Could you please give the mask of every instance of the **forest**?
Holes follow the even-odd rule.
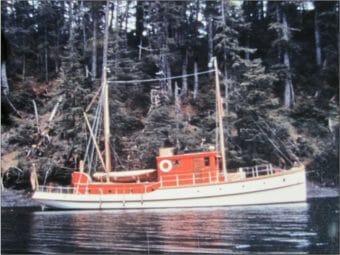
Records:
[[[305,163],[309,180],[328,186],[337,186],[339,179],[339,1],[244,1],[222,0],[153,1],[119,0],[97,1],[37,1],[1,0],[1,43],[1,173],[4,186],[20,189],[30,188],[30,173],[36,166],[40,183],[53,182],[69,184],[71,172],[77,169],[79,160],[83,158],[89,133],[82,115],[100,88],[103,66],[106,66],[107,80],[110,87],[112,159],[115,170],[153,168],[159,147],[172,146],[179,151],[193,151],[216,144],[214,73],[210,72],[212,58],[217,57],[224,107],[225,140],[228,169],[269,162],[286,168],[297,162]],[[108,35],[108,52],[103,55],[104,37]],[[108,30],[105,31],[105,14],[107,14]],[[88,112],[92,120],[96,112]]]

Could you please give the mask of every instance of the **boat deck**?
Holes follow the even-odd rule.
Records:
[[[266,165],[260,165],[252,167],[246,167],[237,169],[234,173],[228,173],[227,178],[226,178],[221,174],[218,176],[211,175],[211,173],[202,174],[202,173],[189,175],[187,174],[178,174],[170,175],[153,182],[136,182],[132,183],[118,182],[105,182],[104,180],[97,182],[90,182],[85,184],[81,183],[74,187],[48,186],[39,186],[36,190],[43,192],[54,193],[77,194],[138,194],[149,193],[159,189],[165,189],[183,187],[190,187],[210,185],[214,185],[224,183],[234,183],[273,177],[273,176],[289,174],[293,171],[301,171],[300,167],[293,167],[290,171],[277,168],[273,168],[271,164]]]

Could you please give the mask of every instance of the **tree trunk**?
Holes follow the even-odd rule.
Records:
[[[129,11],[129,7],[130,1],[126,1],[125,18],[124,16],[125,22],[124,34],[125,38],[124,37],[125,41],[125,45],[127,48],[128,37],[127,39],[128,27],[128,23]]]
[[[283,29],[283,38],[287,43],[290,40],[289,29],[287,20],[286,15],[283,11],[282,15]]]
[[[167,70],[166,77],[168,78],[167,81],[167,88],[169,96],[172,96],[173,92],[172,91],[172,87],[171,72],[171,68],[169,63],[167,60],[166,70],[167,68],[166,72]]]
[[[322,63],[321,47],[320,38],[319,24],[318,19],[318,13],[317,8],[315,2],[314,5],[314,29],[315,43],[316,59],[316,63],[318,67],[320,67]]]
[[[23,62],[22,77],[22,81],[26,80],[25,79],[26,67],[26,56],[24,53],[23,58]]]
[[[95,80],[97,76],[97,11],[96,7],[95,9],[96,3],[92,2],[92,13],[93,25],[93,29],[92,48],[92,63],[91,70],[92,80]]]
[[[263,3],[264,5],[263,1],[259,1],[260,3],[260,7],[258,8],[259,12],[258,14],[260,14],[258,16],[258,20],[262,20],[264,17],[264,7]]]
[[[280,23],[281,21],[279,5],[277,3],[276,5],[275,13],[276,19],[276,23]],[[277,46],[277,54],[278,62],[281,62],[281,48],[279,44]],[[281,36],[281,31],[279,30],[277,30],[278,37],[280,38]]]
[[[212,18],[210,14],[208,17],[208,60],[209,62],[212,58],[213,56],[213,39],[212,22]],[[211,72],[210,75],[211,77]]]
[[[197,62],[195,60],[194,65],[194,86],[193,99],[195,100],[197,98],[199,85],[198,76],[197,72],[198,72]]]
[[[287,75],[285,79],[285,85],[284,100],[285,108],[289,111],[292,107],[294,100],[294,91],[293,86],[291,72],[289,56],[287,48],[284,53],[284,63],[287,68]]]
[[[182,70],[182,76],[183,74],[182,81],[182,85],[181,96],[187,96],[188,92],[188,88],[187,77],[186,78],[187,72],[188,58],[188,54],[186,49],[185,56],[183,61]]]
[[[140,42],[141,42],[140,44],[142,45],[142,41],[144,26],[144,2],[142,1],[137,1],[136,8],[136,23],[135,28],[136,26],[136,35]]]
[[[5,96],[9,95],[9,88],[7,76],[6,67],[6,62],[4,61],[2,61],[1,68],[1,88],[2,94],[6,95]]]
[[[200,4],[200,0],[196,0],[196,15],[195,19],[198,23],[199,14]]]
[[[224,4],[224,0],[221,0],[221,12],[222,22],[225,23],[225,11]]]
[[[113,31],[113,24],[114,10],[114,3],[111,4],[110,17],[110,23],[109,21],[110,25],[109,30],[112,31]]]
[[[119,47],[119,13],[120,13],[119,6],[119,2],[120,1],[116,0],[115,21],[115,45],[114,49],[115,53],[115,58],[114,67],[116,71],[118,68],[119,51],[118,47]]]
[[[289,48],[285,47],[284,54],[284,63],[287,69],[287,74],[285,80],[284,105],[285,104],[285,109],[289,110],[291,109],[294,101],[294,91],[293,87],[291,69],[289,56],[288,49]],[[283,25],[283,37],[288,43],[290,39],[288,25],[285,13],[283,11],[282,15]]]
[[[83,0],[81,3],[82,20],[82,24],[83,40],[83,46],[84,56],[87,49],[87,45],[86,40],[87,42],[86,36],[86,32],[85,17],[84,2]]]
[[[143,45],[142,44],[142,40],[140,40],[139,48],[139,52],[138,57],[139,55],[138,60],[141,61],[142,53],[142,49]]]
[[[81,1],[81,6],[82,20],[82,26],[83,42],[83,55],[86,56],[87,46],[86,30],[85,19],[85,18],[84,1]],[[85,75],[87,79],[88,77],[88,67],[87,63],[84,63]]]
[[[48,50],[47,35],[47,28],[45,25],[45,54],[44,52],[45,58],[45,82],[48,82],[49,81],[48,72]]]
[[[55,73],[58,73],[59,69],[59,55],[60,39],[60,30],[62,30],[58,27],[60,27],[60,23],[58,20],[57,24],[56,35],[57,33],[56,46],[56,52],[54,62],[55,60]]]
[[[74,20],[73,13],[73,7],[74,5],[73,0],[71,0],[69,4],[69,18],[70,22],[69,31],[69,41],[72,42],[73,40],[73,29],[74,23],[73,25]]]

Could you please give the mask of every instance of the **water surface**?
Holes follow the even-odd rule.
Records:
[[[44,211],[14,208],[8,209],[2,209],[1,245],[2,253],[101,253],[130,254],[134,252],[147,254],[174,253],[195,254],[258,253],[293,254],[323,254],[328,253],[339,254],[339,203],[338,198],[317,198],[305,203],[262,206],[231,207],[199,209],[124,211]]]

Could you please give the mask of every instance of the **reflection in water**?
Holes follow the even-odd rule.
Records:
[[[334,208],[334,205],[330,203],[323,203],[319,200],[314,200],[309,209],[309,214],[310,218],[309,225],[310,228],[317,233],[317,237],[316,241],[312,246],[315,253],[322,253],[325,249],[326,246],[330,253],[339,254],[339,206]],[[336,202],[339,203],[339,201]]]
[[[20,243],[20,251],[47,253],[63,252],[72,253],[130,253],[134,252],[147,254],[162,253],[204,253],[213,254],[262,252],[321,253],[328,252],[337,253],[339,249],[338,242],[338,205],[332,201],[323,199],[319,201],[312,201],[311,205],[305,203],[289,205],[261,206],[176,210],[119,211],[51,211],[27,213],[25,217],[14,220],[19,221],[24,220],[27,224],[26,228],[20,223],[23,228],[26,242]],[[8,236],[2,239],[2,249],[6,251],[18,251],[18,246],[14,246],[11,240],[15,240],[15,236]],[[9,230],[12,223],[6,221],[5,229]]]
[[[1,212],[1,254],[5,250],[3,246],[5,241],[6,246],[15,248],[16,253],[24,253],[28,251],[29,247],[29,239],[27,238],[27,234],[30,230],[30,228],[34,223],[32,219],[33,218],[31,213],[27,213],[27,210],[2,209]]]

